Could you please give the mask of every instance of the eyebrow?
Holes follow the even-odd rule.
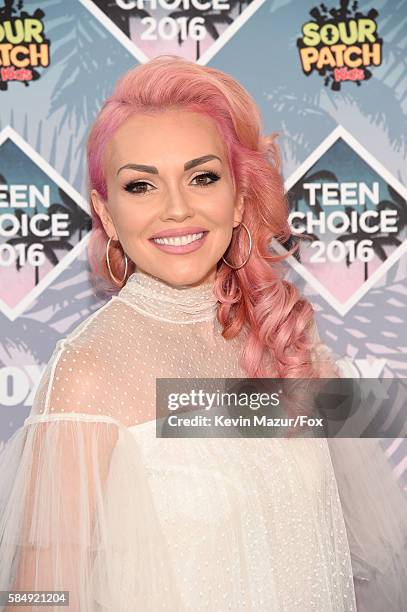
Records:
[[[217,159],[222,162],[221,158],[219,156],[211,154],[207,154],[198,158],[193,159],[189,161],[184,164],[184,171],[188,170],[196,166],[204,163],[213,159]],[[135,164],[131,163],[123,166],[117,171],[117,176],[121,170],[126,169],[132,169],[153,174],[159,174],[157,167],[141,164]]]

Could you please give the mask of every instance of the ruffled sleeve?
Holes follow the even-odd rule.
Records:
[[[362,612],[398,612],[407,609],[407,501],[393,473],[378,439],[372,438],[337,438],[328,440],[329,447],[338,487],[347,533],[355,582],[355,591]]]
[[[165,542],[150,494],[147,478],[134,437],[121,422],[106,414],[96,414],[98,403],[89,405],[89,397],[82,392],[86,385],[86,370],[79,385],[63,373],[76,372],[67,358],[63,365],[48,370],[53,372],[46,387],[48,400],[44,406],[39,404],[40,391],[32,412],[22,427],[13,435],[0,452],[0,590],[14,590],[69,591],[69,609],[76,612],[154,610],[178,610],[175,581],[171,575]],[[60,606],[34,607],[39,610],[61,610]],[[64,412],[64,398],[69,401]]]
[[[393,472],[378,438],[329,438],[328,443],[344,517],[351,556],[358,612],[401,612],[407,609],[407,499]],[[316,359],[323,361],[330,361],[334,363],[341,378],[359,378],[360,374],[350,358],[338,354],[322,343],[315,328],[314,333]]]

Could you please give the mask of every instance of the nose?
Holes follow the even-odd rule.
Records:
[[[178,187],[175,186],[169,190],[166,196],[160,218],[163,221],[170,219],[178,221],[183,221],[185,218],[192,217],[194,213],[193,209],[188,201],[188,196],[181,191]]]

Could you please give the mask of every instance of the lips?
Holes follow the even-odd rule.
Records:
[[[153,239],[151,241],[153,247],[158,249],[161,251],[170,255],[179,256],[188,254],[196,251],[200,249],[205,242],[207,236],[209,232],[205,231],[200,233],[201,237],[190,242],[186,244],[181,244],[177,245],[173,244],[164,244],[161,240],[157,241]]]
[[[155,238],[166,238],[170,237],[183,236],[191,234],[194,234],[202,232],[206,233],[209,231],[205,228],[200,226],[190,226],[192,227],[178,228],[170,229],[159,232],[150,237],[150,240],[153,240]]]

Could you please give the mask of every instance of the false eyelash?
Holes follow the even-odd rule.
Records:
[[[215,183],[216,181],[220,179],[220,175],[217,172],[213,171],[206,171],[195,176],[192,180],[193,180],[200,177],[205,176],[209,177],[211,179],[211,183],[209,183],[205,185],[196,185],[202,187],[206,187],[210,185]]]
[[[129,193],[136,193],[131,190],[137,185],[140,184],[149,184],[145,181],[131,181],[123,187],[124,190]]]
[[[196,184],[201,187],[207,187],[219,180],[221,176],[217,172],[213,171],[206,171],[195,176],[192,180],[202,176],[208,176],[211,180],[211,182],[205,185]],[[132,181],[126,184],[123,189],[129,193],[136,193],[131,190],[137,185],[140,184],[150,184],[146,181]]]

